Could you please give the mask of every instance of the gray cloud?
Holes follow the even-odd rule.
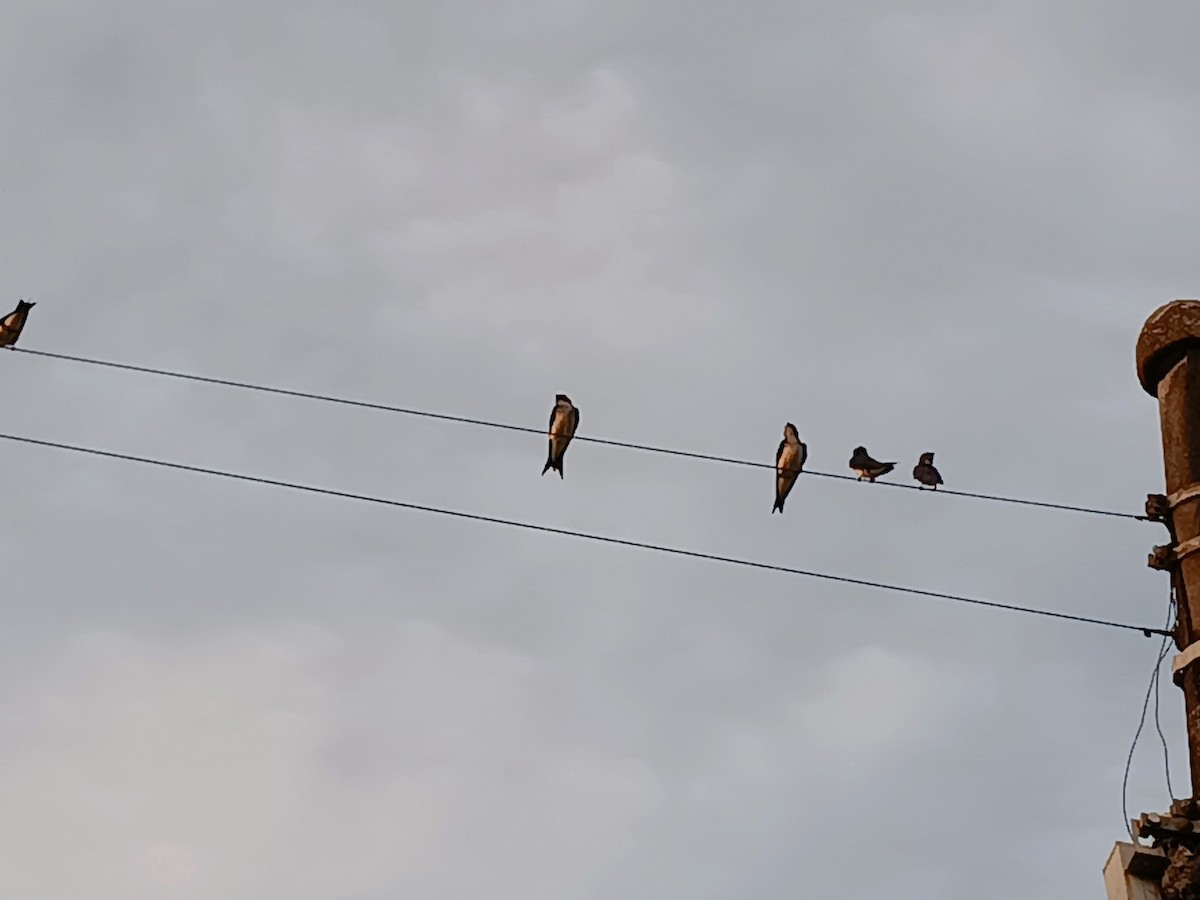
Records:
[[[1136,386],[1131,349],[1142,320],[1160,302],[1194,293],[1197,120],[1191,7],[1020,3],[1001,11],[932,2],[910,6],[533,3],[158,5],[129,0],[115,5],[9,3],[0,20],[0,256],[9,293],[39,300],[21,344],[542,426],[554,392],[570,392],[587,433],[769,460],[785,420],[798,422],[816,468],[840,472],[856,443],[907,468],[932,448],[950,486],[1135,510],[1160,483],[1155,405]],[[8,445],[0,529],[10,581],[0,601],[0,893],[24,897],[551,898],[788,896],[1054,898],[1096,896],[1101,863],[1120,832],[1119,779],[1155,648],[1139,637],[104,462]],[[1166,582],[1141,566],[1155,529],[806,478],[774,520],[770,475],[580,444],[569,450],[566,481],[539,479],[541,439],[165,382],[5,354],[6,430],[585,530],[1147,624],[1164,616]],[[1130,811],[1164,806],[1161,765],[1149,740],[1135,762]],[[1163,714],[1184,783],[1179,698],[1168,688]]]

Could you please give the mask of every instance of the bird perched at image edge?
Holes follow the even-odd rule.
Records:
[[[778,447],[776,457],[776,497],[772,513],[776,511],[783,513],[785,501],[802,470],[807,457],[807,447],[799,438],[798,431],[795,425],[789,422],[785,426],[783,439]]]
[[[23,300],[18,301],[17,308],[0,321],[0,347],[11,347],[15,344],[24,326],[30,310],[36,303]]]
[[[936,491],[938,485],[944,483],[942,477],[933,463],[934,457],[933,451],[921,454],[918,463],[913,471],[913,477],[923,486],[930,486]]]
[[[889,473],[894,470],[896,462],[880,462],[872,458],[868,453],[865,447],[859,446],[854,451],[848,466],[857,473],[859,482],[864,479],[874,482],[877,478]]]
[[[563,460],[566,450],[576,431],[579,420],[579,411],[565,394],[557,394],[555,406],[551,410],[548,437],[548,456],[541,475],[553,468],[560,474],[560,479],[564,477],[563,468]]]

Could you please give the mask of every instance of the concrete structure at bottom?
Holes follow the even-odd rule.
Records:
[[[1159,884],[1167,863],[1165,855],[1161,849],[1144,847],[1130,843],[1116,843],[1104,868],[1104,880],[1108,900],[1161,900]]]

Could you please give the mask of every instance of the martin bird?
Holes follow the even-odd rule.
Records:
[[[548,456],[542,474],[552,469],[556,470],[563,479],[563,460],[566,450],[576,431],[579,420],[579,411],[565,394],[557,394],[555,405],[551,411],[548,436]]]
[[[944,483],[942,477],[933,463],[934,457],[933,451],[921,454],[919,462],[913,471],[913,477],[923,486],[931,486],[936,491],[938,485]]]
[[[878,478],[891,472],[895,468],[896,462],[880,462],[872,458],[868,453],[865,447],[860,446],[855,449],[848,466],[857,473],[859,481],[866,479],[873,482]]]
[[[30,311],[36,303],[20,300],[15,310],[0,320],[0,347],[10,347],[14,345],[20,335]]]
[[[776,498],[772,513],[776,511],[783,513],[785,500],[792,489],[802,470],[807,457],[807,447],[799,438],[798,431],[795,425],[789,422],[785,426],[783,439],[778,447],[776,457]]]

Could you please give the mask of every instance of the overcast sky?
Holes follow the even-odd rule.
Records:
[[[1132,345],[1149,312],[1198,288],[1200,10],[1189,2],[819,3],[597,0],[295,2],[10,0],[0,10],[0,306],[37,300],[20,345],[543,427],[557,391],[581,407],[581,433],[771,461],[785,421],[797,422],[816,470],[841,471],[857,443],[909,473],[920,451],[934,450],[948,487],[1136,511],[1162,485],[1156,404],[1136,384]],[[687,560],[3,443],[0,704],[0,895],[31,900],[481,900],[720,900],[835,896],[865,900],[1082,900],[1102,896],[1101,865],[1122,831],[1119,782],[1158,642],[1122,632]],[[1160,527],[805,477],[775,517],[771,473],[576,443],[563,479],[543,477],[544,439],[3,355],[4,431],[806,568],[1153,626],[1166,616],[1167,580],[1143,565]],[[1168,804],[1160,752],[1151,733],[1134,762],[1130,814]],[[1180,698],[1168,685],[1163,701],[1178,793],[1187,789]]]

